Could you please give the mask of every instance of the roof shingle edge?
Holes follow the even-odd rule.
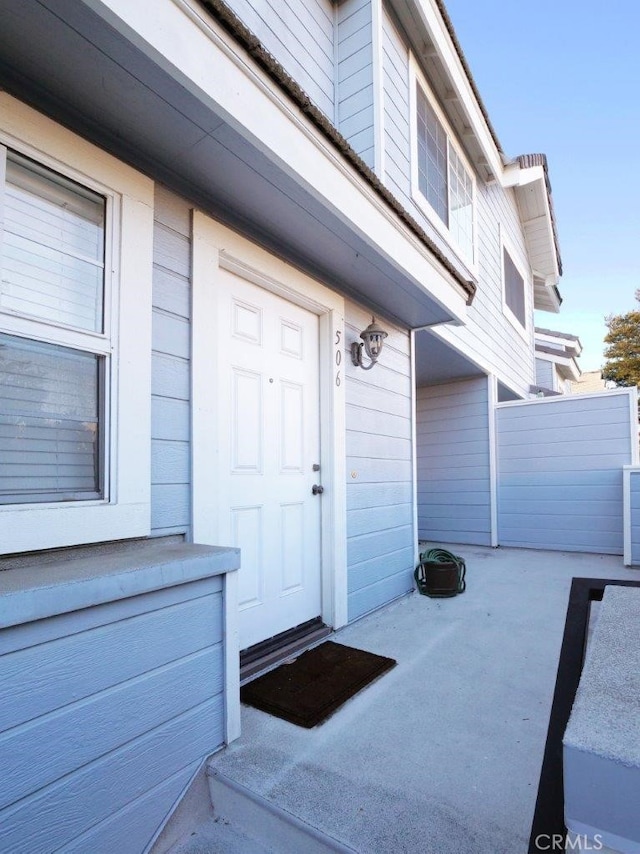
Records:
[[[438,9],[457,54],[481,112],[497,150],[506,161],[506,156],[491,121],[467,61],[463,50],[459,42],[453,25],[443,0],[435,0]],[[562,261],[560,251],[556,218],[554,209],[546,155],[542,154],[525,154],[514,159],[522,169],[537,165],[542,165],[544,169],[546,187],[549,204],[554,243],[559,273],[562,276]]]
[[[384,185],[373,171],[355,151],[346,139],[312,101],[308,95],[229,7],[223,0],[198,0],[201,4],[246,51],[295,103],[324,135],[356,169],[402,221],[411,230],[457,282],[467,294],[467,305],[471,304],[477,290],[476,282],[464,277],[438,247],[419,224]]]
[[[555,212],[553,204],[551,182],[550,182],[547,157],[544,153],[523,154],[514,159],[522,170],[536,166],[542,166],[545,178],[545,184],[549,205],[554,244],[558,266],[558,272],[562,276],[562,261],[560,253],[559,242]]]

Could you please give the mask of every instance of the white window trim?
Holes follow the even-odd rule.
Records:
[[[104,500],[10,505],[0,506],[0,539],[2,554],[142,536],[150,533],[150,445],[152,265],[153,253],[153,182],[129,167],[5,93],[0,93],[0,143],[111,198],[114,233],[106,263],[116,286],[107,290],[104,298],[111,299],[112,336],[96,335],[96,340],[110,341],[111,380],[107,396],[110,422],[107,426],[105,465],[109,491]],[[15,330],[44,341],[42,322],[0,314],[0,330],[10,333]],[[66,340],[74,334],[65,330]]]
[[[384,18],[389,15],[384,8],[381,0],[373,0],[371,7],[372,29],[372,67],[374,95],[373,99],[374,109],[374,147],[375,173],[381,181],[385,182],[386,162],[385,131],[385,94],[384,71],[384,31],[385,27]]]
[[[521,253],[517,251],[516,247],[506,233],[504,228],[500,225],[499,229],[500,239],[500,264],[502,307],[503,314],[509,322],[524,339],[529,341],[533,325],[532,298],[533,287],[531,274],[521,261]],[[514,265],[522,277],[524,285],[525,326],[523,326],[507,304],[506,297],[506,284],[504,264],[504,248],[508,252]]]
[[[413,201],[424,214],[431,224],[471,271],[477,274],[478,270],[477,203],[477,184],[475,171],[458,142],[456,136],[440,106],[414,55],[409,53],[409,72],[410,84],[409,88],[410,150],[411,192]],[[420,86],[446,133],[448,145],[452,147],[462,162],[472,181],[473,239],[472,249],[473,257],[469,256],[456,240],[450,230],[419,188],[419,176],[417,128],[417,84]]]

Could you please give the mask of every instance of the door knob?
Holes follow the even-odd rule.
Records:
[[[324,488],[322,485],[314,484],[312,488],[312,494],[315,495],[321,494],[324,492]]]

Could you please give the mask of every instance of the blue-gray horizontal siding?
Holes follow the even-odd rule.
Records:
[[[554,372],[552,363],[549,361],[540,359],[536,359],[535,365],[536,369],[536,384],[545,388],[553,390],[556,390],[554,386]]]
[[[488,387],[487,378],[481,377],[439,386],[418,388],[417,395],[416,434],[418,517],[418,538],[434,543],[459,543],[483,545],[491,545],[491,506]]]
[[[411,182],[411,142],[409,40],[392,15],[383,4],[382,9],[382,61],[384,172],[383,180],[393,194],[424,228],[426,232],[444,253],[451,257],[454,264],[458,262],[457,256],[440,233],[413,198]]]
[[[310,97],[315,104],[332,120],[334,115],[334,8],[331,0],[255,0],[228,0],[230,6],[243,22],[260,40],[266,48]]]
[[[475,361],[523,396],[535,380],[533,350],[533,291],[528,287],[526,298],[527,329],[525,333],[505,316],[503,301],[501,232],[509,241],[519,267],[526,271],[529,267],[522,228],[513,190],[502,188],[498,182],[487,184],[476,174],[475,214],[476,240],[476,270],[470,270],[468,259],[462,257],[458,247],[450,245],[442,230],[442,223],[423,199],[420,205],[412,193],[411,142],[409,40],[383,3],[383,69],[384,183],[419,223],[451,262],[466,276],[475,276],[479,283],[478,291],[470,308],[465,326],[445,330],[442,334],[445,340],[461,351],[472,354]]]
[[[336,82],[337,106],[336,113],[337,127],[356,151],[372,169],[375,164],[373,48],[372,43],[372,0],[346,0],[336,9]]]
[[[384,10],[383,17],[382,50],[383,72],[383,109],[385,182],[389,188],[404,204],[413,206],[411,199],[410,126],[409,67],[409,54],[407,44],[395,26],[388,12]]]
[[[500,545],[615,554],[623,553],[623,502],[622,467],[631,463],[632,453],[631,421],[628,394],[620,393],[611,395],[562,397],[546,401],[500,405],[497,411],[498,511]]]
[[[190,328],[191,306],[190,274],[191,266],[190,210],[188,204],[158,185],[155,196],[152,351],[151,524],[153,535],[188,532],[191,518],[190,455]]]
[[[630,504],[629,508],[630,514],[631,563],[633,565],[640,565],[640,471],[632,471],[630,474]]]
[[[370,322],[370,314],[353,304],[347,304],[345,355],[346,395],[348,618],[352,620],[412,590],[414,551],[412,493],[412,433],[411,420],[412,398],[410,370],[410,343],[408,334],[379,318],[380,323],[390,332],[378,364],[373,370],[366,372],[351,365],[350,345]]]
[[[530,385],[535,383],[535,360],[532,356],[534,346],[533,291],[531,284],[526,285],[525,301],[526,331],[506,316],[503,299],[502,262],[502,240],[507,240],[514,258],[520,269],[526,272],[530,266],[516,202],[512,190],[502,188],[499,184],[487,185],[478,178],[476,186],[476,212],[478,279],[478,298],[471,307],[467,328],[453,330],[457,345],[474,354],[489,370],[523,397],[528,394]]]
[[[223,745],[223,647],[222,582],[219,576],[4,630],[0,650],[0,751],[3,773],[0,783],[0,850],[20,854],[58,850],[83,852],[143,852],[204,756]]]

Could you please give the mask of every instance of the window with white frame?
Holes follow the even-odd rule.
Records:
[[[48,501],[66,501],[102,498],[106,491],[103,435],[110,360],[109,319],[105,317],[106,294],[105,253],[107,198],[9,149],[5,149],[5,179],[3,191],[4,222],[1,259],[0,310],[3,316],[0,337],[0,503],[13,504]]]
[[[417,189],[446,229],[452,240],[467,260],[474,261],[474,183],[471,172],[453,143],[451,135],[446,129],[443,121],[427,96],[426,87],[416,74],[415,81],[415,135],[416,139],[414,172]]]
[[[7,95],[0,92],[0,367],[0,552],[5,553],[139,536],[149,534],[150,492],[150,356],[153,182]]]
[[[503,245],[503,260],[504,294],[505,304],[513,316],[523,328],[526,328],[525,287],[524,278],[516,266],[507,248]]]

